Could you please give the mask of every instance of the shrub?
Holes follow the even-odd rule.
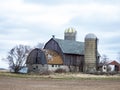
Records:
[[[60,68],[56,70],[55,69],[55,73],[66,73],[66,70],[61,68]]]

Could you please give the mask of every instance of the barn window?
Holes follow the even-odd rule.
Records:
[[[38,66],[36,66],[36,69],[38,69]]]
[[[38,62],[37,61],[37,57],[36,57],[35,61],[36,65]]]
[[[54,65],[51,66],[54,67]]]

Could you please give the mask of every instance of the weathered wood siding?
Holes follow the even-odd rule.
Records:
[[[83,71],[84,57],[84,55],[70,54],[63,53],[60,47],[57,42],[53,39],[50,40],[45,44],[44,49],[55,50],[56,51],[60,54],[61,54],[63,61],[63,65],[69,66],[78,67],[79,69],[79,71]]]
[[[44,52],[41,50],[37,48],[35,49],[33,49],[29,54],[26,61],[26,64],[43,64],[41,65],[47,64],[46,58]]]
[[[74,66],[78,65],[82,65],[81,64],[84,60],[84,56],[80,55],[68,54],[64,54],[64,64],[69,65],[76,65]]]
[[[70,66],[74,66],[79,68],[79,71],[83,71],[84,57],[83,55],[79,55],[71,54],[64,54],[64,64]]]
[[[45,43],[44,49],[54,50],[58,52],[58,53],[62,55],[63,54],[61,49],[58,44],[54,39],[49,40],[46,44]]]

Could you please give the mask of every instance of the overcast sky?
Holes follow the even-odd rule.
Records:
[[[77,41],[84,41],[84,39],[85,35],[89,33],[93,33],[98,37],[99,41],[99,43],[98,48],[101,55],[106,54],[110,60],[117,59],[118,53],[119,51],[120,53],[120,0],[0,0],[0,60],[5,57],[6,57],[8,51],[13,47],[19,44],[21,44],[33,46],[37,45],[39,42],[44,43],[48,41],[51,37],[54,34],[56,38],[60,38],[63,39],[64,37],[64,32],[66,28],[72,27],[76,29],[77,33]],[[4,62],[0,61],[0,67],[7,67],[8,65]]]

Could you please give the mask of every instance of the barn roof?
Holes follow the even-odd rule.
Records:
[[[63,53],[70,54],[78,54],[83,55],[84,53],[84,42],[80,42],[71,40],[65,40],[53,38],[59,45],[63,52]]]
[[[29,54],[27,58],[26,64],[44,64],[42,65],[47,64],[46,58],[44,52],[40,49],[36,48],[32,50]]]
[[[115,61],[113,61],[107,64],[112,65],[116,65],[120,66],[120,63],[114,60]]]
[[[62,58],[61,55],[53,50],[43,49],[42,50],[37,48],[36,48],[32,50],[29,54],[27,58],[26,64],[44,64],[42,65],[47,64],[63,64]]]

